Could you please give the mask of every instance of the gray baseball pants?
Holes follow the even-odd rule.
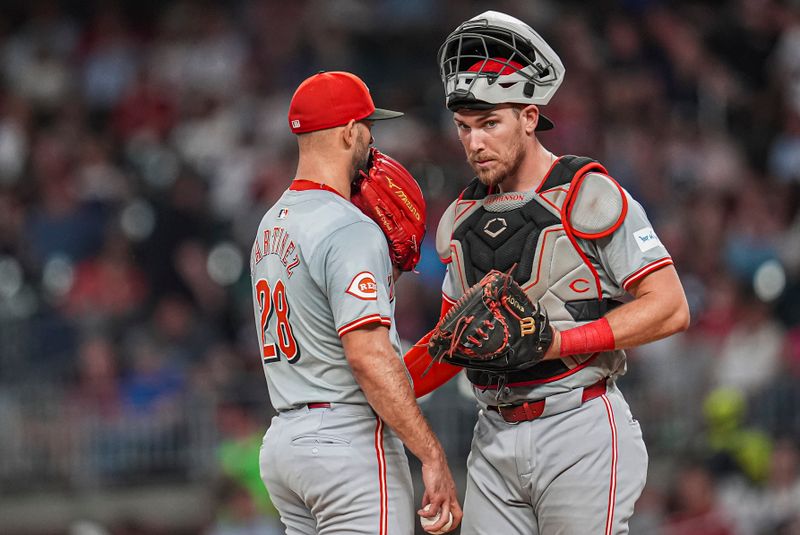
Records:
[[[303,408],[282,412],[274,417],[265,435],[260,454],[261,476],[286,528],[286,535],[412,535],[416,516],[413,504],[413,489],[409,466],[402,442],[375,414],[368,405],[335,404],[330,408]]]
[[[628,522],[646,482],[648,458],[638,422],[633,419],[629,406],[611,379],[606,394],[581,404],[579,396],[573,396],[574,406],[556,414],[515,424],[506,423],[497,412],[482,410],[475,428],[471,451],[468,461],[468,476],[461,535],[619,535],[628,533]]]

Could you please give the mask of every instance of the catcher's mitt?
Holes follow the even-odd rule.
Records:
[[[506,372],[526,369],[540,362],[552,342],[552,333],[546,313],[541,307],[531,302],[523,290],[509,274],[492,269],[479,283],[469,289],[440,321],[429,342],[429,352],[433,358],[467,368],[493,372]]]
[[[403,271],[412,271],[420,259],[420,245],[425,234],[426,206],[421,189],[411,174],[397,161],[371,147],[370,164],[367,172],[362,171],[351,187],[351,201],[381,227],[387,239],[393,264]]]

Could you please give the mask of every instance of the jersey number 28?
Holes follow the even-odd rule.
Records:
[[[276,362],[280,360],[279,350],[286,358],[289,363],[295,363],[299,358],[300,352],[289,322],[289,306],[286,296],[285,284],[279,279],[271,293],[268,280],[261,279],[256,282],[256,291],[257,299],[260,310],[260,327],[259,331],[262,348],[262,358],[265,363]],[[268,335],[267,331],[274,310],[277,319],[274,338],[278,341],[277,348],[276,344],[267,342]]]

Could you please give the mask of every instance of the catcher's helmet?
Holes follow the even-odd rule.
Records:
[[[565,69],[559,57],[545,41],[529,26],[518,19],[496,11],[487,11],[463,23],[448,36],[438,53],[440,73],[445,89],[447,107],[453,111],[461,108],[488,109],[500,103],[547,104],[564,79]],[[553,122],[541,115],[536,130],[546,130],[553,127]]]

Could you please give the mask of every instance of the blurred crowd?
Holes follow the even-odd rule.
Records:
[[[793,0],[670,1],[644,0],[559,1],[355,0],[240,0],[233,2],[4,2],[0,19],[0,423],[0,498],[40,490],[107,489],[173,481],[214,487],[215,503],[196,530],[216,535],[281,533],[258,476],[257,451],[271,414],[255,335],[247,256],[259,219],[290,183],[297,152],[285,119],[291,94],[302,79],[320,70],[350,70],[364,78],[380,106],[406,111],[406,118],[374,127],[376,145],[405,164],[421,182],[429,205],[429,231],[418,273],[404,275],[397,287],[397,325],[404,340],[412,344],[436,323],[443,270],[432,247],[438,217],[471,178],[445,102],[436,64],[437,47],[459,23],[487,9],[501,10],[530,22],[560,54],[567,77],[546,112],[557,127],[539,137],[550,151],[595,157],[644,205],[659,236],[673,256],[692,308],[692,326],[688,332],[629,352],[629,371],[620,383],[642,425],[651,456],[649,483],[632,524],[632,533],[675,535],[800,534],[800,2]],[[422,401],[457,470],[462,473],[476,407],[456,381]],[[75,533],[166,533],[120,520],[107,526],[77,526]]]

